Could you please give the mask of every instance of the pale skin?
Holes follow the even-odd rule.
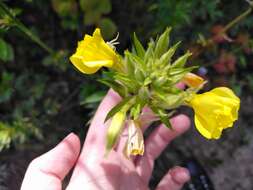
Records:
[[[53,149],[37,158],[31,162],[26,172],[22,185],[21,190],[62,190],[62,181],[72,168],[74,168],[72,176],[66,190],[147,190],[154,164],[154,160],[158,157],[167,145],[175,138],[185,132],[189,128],[190,124],[189,118],[184,115],[178,115],[171,119],[173,131],[161,125],[155,129],[145,141],[145,151],[143,156],[134,157],[130,159],[126,159],[122,152],[127,137],[122,135],[117,145],[110,153],[108,157],[104,157],[106,139],[107,123],[104,125],[104,119],[109,110],[120,101],[120,97],[114,92],[111,89],[101,103],[93,119],[83,146],[81,150],[79,138],[75,134],[71,133]],[[182,187],[190,178],[188,170],[182,167],[177,166],[169,170],[157,186],[156,190],[180,190]],[[148,126],[149,122],[147,118],[143,123],[142,129],[145,130]]]

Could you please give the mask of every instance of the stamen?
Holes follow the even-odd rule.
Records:
[[[109,42],[105,42],[114,50],[116,50],[116,47],[115,46],[119,44],[121,44],[117,41],[119,37],[119,32],[118,32],[116,37],[110,41]]]

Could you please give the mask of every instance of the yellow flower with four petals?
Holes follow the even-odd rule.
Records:
[[[78,46],[76,51],[70,58],[70,60],[77,69],[83,73],[88,74],[92,74],[96,72],[102,67],[109,67],[107,68],[115,67],[115,68],[119,67],[120,62],[120,58],[119,56],[110,45],[106,43],[102,37],[100,30],[98,28],[94,31],[93,36],[91,36],[86,34],[83,40],[78,43]]]
[[[189,101],[189,105],[194,109],[195,114],[194,119],[197,130],[205,137],[209,139],[217,139],[221,136],[222,130],[227,128],[232,127],[234,121],[238,120],[238,112],[240,105],[240,100],[233,92],[233,91],[228,88],[224,87],[219,87],[207,92],[202,94],[198,94],[194,95],[192,99]]]

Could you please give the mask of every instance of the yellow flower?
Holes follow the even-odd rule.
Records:
[[[188,73],[183,77],[182,82],[186,84],[187,86],[195,88],[201,87],[205,82],[205,80],[201,77],[195,74],[191,73]]]
[[[198,94],[193,96],[189,103],[192,107],[194,109],[195,115],[194,119],[197,130],[205,137],[209,139],[217,139],[221,136],[222,130],[232,126],[234,121],[238,119],[238,112],[240,105],[240,100],[233,92],[233,91],[228,88],[224,87],[219,87],[207,92],[202,94]]]
[[[119,57],[109,44],[106,43],[103,39],[101,35],[100,28],[99,30],[98,28],[94,31],[93,36],[87,35],[85,35],[84,40],[80,41],[77,48],[76,52],[70,57],[70,60],[79,71],[86,74],[92,74],[96,72],[102,67],[107,67],[109,68],[113,66],[119,62]]]
[[[143,155],[144,153],[144,141],[143,134],[140,128],[140,126],[137,121],[130,120],[132,121],[129,122],[128,131],[128,140],[127,140],[124,153],[125,153],[126,157],[130,158],[130,155]]]

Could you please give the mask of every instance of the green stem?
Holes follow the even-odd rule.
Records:
[[[32,33],[30,29],[29,29],[21,22],[14,16],[4,3],[0,2],[0,9],[7,14],[14,23],[16,27],[17,27],[26,35],[33,41],[36,43],[42,48],[49,53],[52,54],[54,53],[53,49],[52,49],[49,47],[43,42],[33,33]]]
[[[238,16],[225,26],[223,30],[222,29],[221,33],[226,33],[226,31],[227,31],[242,20],[249,15],[252,11],[252,7],[251,7],[244,12]]]
[[[253,7],[253,5],[250,4],[250,8],[249,8],[241,14],[231,21],[226,25],[225,26],[222,31],[221,31],[216,35],[218,36],[224,34],[230,30],[233,26],[237,24],[248,16],[249,16],[250,13],[252,13]],[[214,43],[213,39],[211,38],[207,39],[209,40],[205,40],[207,41],[206,45],[202,46],[197,50],[198,51],[194,53],[197,55],[193,57],[195,58],[200,56],[198,55],[201,55],[204,51],[206,47],[209,47],[213,45]]]

